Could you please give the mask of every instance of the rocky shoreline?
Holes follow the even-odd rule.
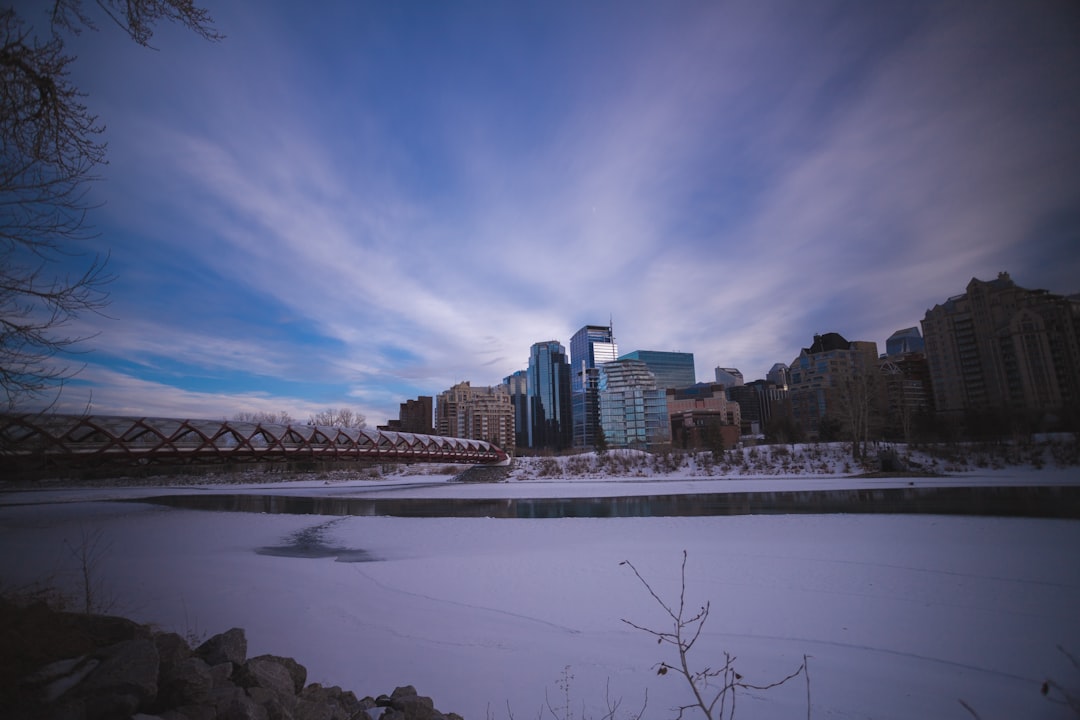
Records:
[[[412,686],[400,686],[388,695],[358,697],[351,691],[307,682],[307,669],[293,658],[269,655],[248,658],[245,631],[237,627],[210,638],[193,648],[180,634],[158,630],[120,617],[54,611],[41,603],[23,606],[0,600],[0,706],[10,720],[110,720],[116,717],[142,720],[438,720],[462,720],[459,715],[437,711],[431,698],[419,695]]]

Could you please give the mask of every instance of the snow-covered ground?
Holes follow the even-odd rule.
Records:
[[[605,714],[605,688],[622,703],[618,719],[639,710],[647,694],[647,718],[668,718],[690,695],[676,675],[657,676],[657,662],[675,662],[668,649],[620,619],[663,629],[666,617],[622,560],[631,560],[662,597],[678,602],[681,554],[687,550],[687,607],[711,603],[710,616],[690,661],[715,667],[729,651],[745,679],[764,683],[784,677],[808,657],[813,718],[971,718],[961,699],[985,719],[1070,717],[1038,692],[1047,677],[1080,691],[1080,673],[1056,646],[1080,654],[1080,521],[897,515],[830,515],[513,520],[470,518],[323,517],[193,511],[103,500],[176,491],[448,497],[588,496],[845,486],[899,481],[854,479],[837,474],[719,478],[688,467],[639,477],[556,477],[522,470],[523,462],[509,484],[461,485],[447,474],[390,476],[378,480],[346,481],[335,475],[294,483],[120,489],[112,488],[0,493],[0,576],[8,587],[43,582],[78,591],[78,549],[95,546],[97,596],[121,614],[201,637],[239,625],[247,630],[250,652],[292,655],[309,667],[309,679],[375,695],[411,683],[443,709],[474,720],[536,717],[547,697],[559,716],[599,718]],[[805,718],[808,686],[801,677],[777,689],[740,695],[736,718]],[[1079,484],[1076,468],[986,468],[947,478],[918,478],[914,482],[970,484]],[[564,678],[569,678],[570,710],[565,710]]]

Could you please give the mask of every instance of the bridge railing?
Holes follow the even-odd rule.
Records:
[[[506,452],[486,441],[409,433],[353,428],[215,420],[56,415],[0,415],[0,463],[11,466],[40,469],[89,467],[280,462],[291,460],[337,461],[360,460],[407,462],[451,462],[481,464],[501,464],[509,462]]]

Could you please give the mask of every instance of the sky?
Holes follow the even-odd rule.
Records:
[[[818,332],[879,344],[896,330],[917,325],[928,308],[1003,270],[1023,287],[1080,293],[1080,11],[1075,2],[520,2],[323,2],[313,8],[276,0],[258,3],[205,1],[224,39],[214,44],[178,27],[161,26],[146,50],[106,23],[69,41],[75,81],[106,128],[109,162],[90,194],[96,236],[82,250],[109,256],[111,302],[104,315],[80,317],[70,330],[90,337],[68,362],[82,370],[60,395],[59,408],[103,414],[221,418],[241,412],[284,411],[301,420],[324,408],[350,407],[383,424],[410,397],[438,394],[461,380],[487,386],[526,366],[531,344],[556,338],[565,345],[582,325],[613,323],[619,349],[694,352],[698,381],[711,381],[715,366],[738,367],[749,381],[796,357]]]

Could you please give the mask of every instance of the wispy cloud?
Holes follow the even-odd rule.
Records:
[[[677,349],[696,353],[701,380],[717,365],[740,366],[752,378],[794,357],[814,332],[831,330],[880,342],[895,329],[917,323],[927,307],[961,290],[968,278],[1010,269],[1021,284],[1048,285],[1080,276],[1077,254],[1050,263],[1029,245],[1048,222],[1073,217],[1061,232],[1076,232],[1080,159],[1079,52],[1063,19],[1076,13],[1048,2],[1042,12],[995,2],[975,12],[959,2],[883,7],[689,3],[676,6],[546,6],[527,19],[468,7],[443,8],[439,34],[417,29],[392,9],[334,9],[342,27],[325,27],[317,37],[292,27],[284,6],[270,6],[256,22],[228,27],[229,39],[209,53],[192,44],[136,73],[165,75],[160,93],[101,83],[107,106],[124,118],[113,144],[107,228],[118,243],[117,323],[103,325],[99,349],[138,386],[142,370],[164,356],[177,367],[247,373],[298,388],[310,379],[382,420],[410,395],[436,393],[461,379],[490,384],[525,365],[530,346],[613,316],[622,349]],[[153,401],[214,408],[249,396],[194,393],[195,384],[154,375]],[[88,374],[104,393],[132,396],[121,374]],[[310,398],[271,395],[268,405],[306,407]],[[362,37],[347,43],[354,11],[362,16]]]

